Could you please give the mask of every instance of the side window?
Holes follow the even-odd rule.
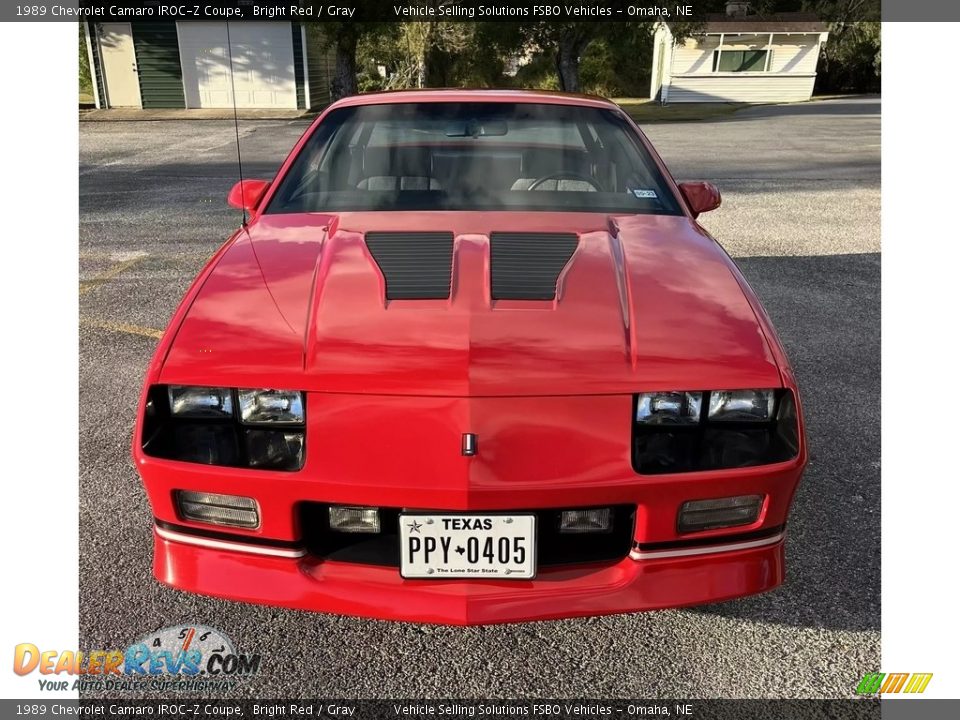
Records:
[[[713,61],[713,72],[762,72],[766,70],[767,50],[724,50],[714,50]]]

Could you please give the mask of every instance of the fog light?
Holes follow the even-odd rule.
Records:
[[[583,509],[563,511],[560,517],[560,533],[567,534],[600,533],[608,532],[611,528],[611,513],[610,508],[599,508],[597,509]]]
[[[330,506],[329,511],[329,521],[330,529],[337,532],[350,533],[380,533],[380,525],[379,508],[372,507]]]
[[[259,518],[256,501],[247,497],[188,491],[176,491],[176,499],[180,516],[184,519],[205,523],[246,528],[251,529],[259,526]]]
[[[683,533],[752,524],[758,518],[763,498],[759,495],[751,495],[726,498],[690,501],[684,503],[681,507],[678,518],[678,531]]]

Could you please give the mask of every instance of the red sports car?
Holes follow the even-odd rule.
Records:
[[[146,375],[132,451],[155,514],[155,575],[175,588],[242,601],[378,618],[462,625],[582,616],[709,603],[768,590],[783,582],[786,517],[807,457],[797,384],[771,323],[735,264],[695,219],[720,204],[719,192],[707,182],[676,184],[644,134],[615,104],[597,98],[519,91],[412,91],[349,97],[330,106],[301,138],[272,181],[245,179],[228,197],[250,217],[201,271],[171,321]]]

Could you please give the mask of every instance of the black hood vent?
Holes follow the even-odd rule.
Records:
[[[578,245],[578,235],[567,233],[492,233],[490,237],[492,294],[494,300],[555,300],[559,275],[570,260]]]
[[[453,247],[453,234],[449,232],[370,232],[365,235],[366,244],[385,279],[387,300],[412,299],[444,299],[450,297]]]

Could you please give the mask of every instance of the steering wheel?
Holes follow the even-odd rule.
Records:
[[[562,171],[543,176],[533,181],[526,190],[531,191],[535,190],[544,183],[550,180],[575,180],[584,182],[590,185],[596,192],[603,192],[602,186],[594,179],[589,176],[574,172]]]

